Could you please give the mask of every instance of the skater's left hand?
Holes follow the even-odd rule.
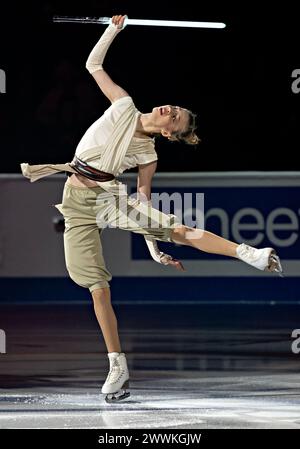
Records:
[[[122,30],[124,27],[125,17],[126,19],[127,15],[114,15],[116,16],[112,16],[111,21],[118,29]]]
[[[179,260],[175,259],[174,259],[170,256],[166,254],[163,254],[162,258],[161,256],[161,260],[162,264],[167,265],[171,265],[175,267],[178,271],[185,271],[185,269],[183,265]]]

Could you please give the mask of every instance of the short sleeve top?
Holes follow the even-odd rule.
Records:
[[[111,105],[98,120],[95,121],[87,130],[81,139],[76,149],[75,154],[78,158],[81,158],[93,167],[98,169],[100,163],[102,150],[108,139],[109,139],[115,124],[120,117],[122,113],[128,105],[128,102],[133,102],[131,97],[127,96],[119,99],[113,103]],[[133,136],[125,155],[118,173],[119,174],[126,170],[142,164],[146,164],[154,161],[158,159],[155,149],[155,139],[150,137],[141,138]],[[93,156],[89,157],[89,149],[92,150]],[[80,156],[84,153],[84,157]]]

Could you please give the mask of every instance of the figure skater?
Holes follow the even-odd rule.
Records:
[[[26,163],[21,164],[22,173],[33,182],[42,177],[62,171],[67,172],[68,176],[64,187],[62,203],[54,206],[63,214],[65,220],[64,243],[66,266],[71,279],[79,285],[89,289],[93,298],[94,310],[102,332],[108,353],[109,365],[109,372],[101,390],[107,402],[113,402],[129,397],[129,375],[125,353],[121,349],[117,321],[111,302],[109,282],[112,277],[105,265],[100,237],[105,223],[118,228],[142,234],[154,260],[159,263],[172,266],[180,271],[185,270],[181,262],[159,251],[156,241],[173,242],[182,245],[187,245],[204,252],[222,255],[239,259],[260,270],[283,272],[274,248],[257,249],[243,243],[238,244],[206,231],[182,225],[175,215],[163,213],[151,206],[151,181],[157,166],[157,155],[155,149],[155,136],[159,134],[168,139],[197,146],[199,139],[195,132],[195,115],[190,111],[182,107],[169,105],[154,107],[150,113],[142,113],[137,110],[130,95],[122,88],[114,83],[102,66],[107,51],[114,38],[124,27],[125,16],[118,15],[112,17],[111,23],[106,29],[87,59],[86,67],[111,105],[98,120],[91,125],[79,143],[72,162],[63,164],[30,165]],[[139,197],[132,199],[124,190],[124,185],[115,178],[125,170],[138,166],[137,193]],[[138,214],[145,219],[143,226],[135,218]],[[126,210],[121,205],[125,200]],[[152,218],[149,226],[148,217]]]

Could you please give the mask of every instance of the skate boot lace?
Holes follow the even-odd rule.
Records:
[[[108,382],[111,384],[117,383],[121,377],[125,372],[125,370],[123,369],[119,369],[121,368],[120,364],[116,358],[113,362],[111,367],[107,378],[107,382]]]

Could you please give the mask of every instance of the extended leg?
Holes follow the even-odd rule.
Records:
[[[184,226],[179,226],[172,231],[171,237],[174,242],[179,244],[191,246],[205,252],[210,253],[234,257],[238,257],[237,256],[236,250],[239,245],[235,243],[210,232]]]
[[[174,229],[171,234],[171,238],[173,242],[190,246],[205,252],[227,256],[238,258],[252,266],[260,270],[275,272],[279,273],[282,277],[282,268],[280,260],[273,248],[266,247],[268,248],[257,249],[243,243],[239,245],[223,238],[210,232],[181,225]]]

